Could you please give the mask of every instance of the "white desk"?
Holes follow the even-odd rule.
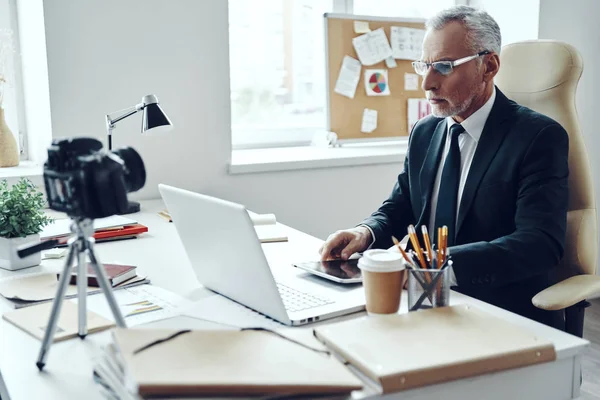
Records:
[[[556,362],[541,364],[417,389],[381,397],[387,399],[491,399],[526,399],[561,400],[579,397],[579,387],[581,355],[588,342],[460,294],[452,292],[452,303],[469,303],[530,330],[540,336],[550,339],[555,345],[557,358]],[[0,370],[11,400],[54,399],[102,399],[101,395],[92,378],[92,357],[99,346],[107,343],[110,339],[108,332],[90,335],[84,340],[74,339],[52,345],[44,372],[40,373],[35,365],[41,343],[2,319],[0,325]],[[163,208],[161,200],[142,202],[142,212],[132,217],[149,227],[149,232],[138,239],[97,244],[96,254],[102,263],[116,262],[137,265],[141,274],[147,274],[154,284],[194,300],[216,295],[205,289],[198,283],[176,233],[175,227],[156,213]],[[289,229],[289,242],[262,245],[269,261],[297,261],[315,259],[321,241],[296,230]],[[43,261],[43,265],[18,272],[23,274],[62,269],[64,260]],[[0,313],[12,309],[3,298],[0,302]],[[213,323],[197,321],[198,327],[219,327]],[[0,278],[16,274],[1,270]],[[304,276],[303,272],[290,268],[293,273]],[[358,313],[344,318],[352,318],[364,313]],[[406,302],[402,310],[406,311]]]

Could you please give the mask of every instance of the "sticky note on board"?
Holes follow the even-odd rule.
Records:
[[[388,68],[393,68],[397,67],[397,64],[394,58],[390,56],[385,61],[387,69]]]
[[[377,110],[365,108],[363,112],[362,122],[361,127],[361,133],[370,133],[374,131],[377,127],[377,118],[378,114]]]
[[[418,90],[419,86],[419,75],[411,73],[406,73],[404,74],[404,78],[405,88],[404,86],[405,91],[414,91]]]
[[[354,21],[354,32],[357,33],[366,33],[371,31],[369,26],[369,22],[365,21]]]

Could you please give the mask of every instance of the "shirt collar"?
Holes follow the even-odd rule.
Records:
[[[466,132],[474,139],[478,142],[480,138],[489,115],[492,109],[496,96],[496,90],[494,86],[492,94],[486,103],[461,123]],[[451,117],[446,117],[448,129],[457,122]]]

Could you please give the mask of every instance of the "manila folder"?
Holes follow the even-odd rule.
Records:
[[[381,317],[364,317],[315,328],[315,335],[326,345],[369,377],[380,384],[384,393],[394,392],[427,385],[555,360],[556,354],[552,343],[522,328],[486,313],[470,305],[453,306]]]
[[[312,330],[279,330],[280,334],[304,344],[310,348],[280,337],[275,333],[262,331],[202,330],[188,332],[134,354],[135,350],[155,341],[174,335],[175,330],[131,329],[119,329],[114,330],[114,339],[120,353],[124,360],[127,380],[137,386],[138,393],[143,396],[242,394],[274,394],[279,393],[296,394],[347,393],[363,387],[361,381],[333,356],[326,354],[326,349],[313,337]]]

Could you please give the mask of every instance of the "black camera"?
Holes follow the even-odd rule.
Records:
[[[91,138],[68,138],[70,139],[54,140],[48,151],[48,159],[44,166],[44,178],[49,207],[54,210],[64,212],[73,217],[95,219],[126,213],[128,209],[127,193],[137,191],[145,185],[146,173],[143,161],[140,156],[134,149],[127,147],[110,152],[102,149],[102,143],[98,140]]]

